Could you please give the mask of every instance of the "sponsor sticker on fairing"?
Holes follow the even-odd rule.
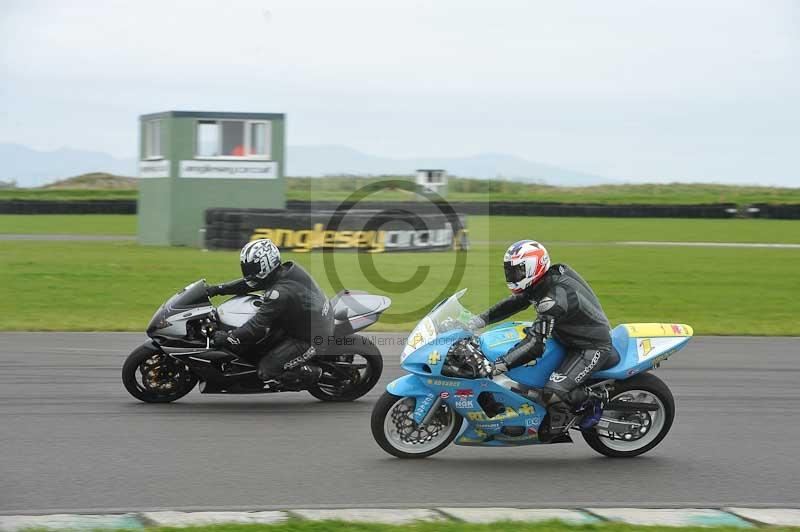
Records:
[[[436,386],[445,387],[452,387],[454,388],[459,386],[462,382],[455,380],[433,379],[428,379],[427,384]]]
[[[430,406],[434,399],[434,394],[428,394],[419,404],[416,408],[414,414],[417,418],[423,415],[429,406]]]
[[[662,356],[674,353],[677,347],[686,342],[686,337],[656,337],[640,339],[637,342],[637,356],[639,363],[649,359],[655,359]]]
[[[474,408],[474,402],[470,399],[457,399],[455,403],[456,408],[465,409],[470,409]]]

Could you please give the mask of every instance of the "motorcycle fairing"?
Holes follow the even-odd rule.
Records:
[[[684,347],[692,337],[693,331],[690,326],[683,324],[657,323],[633,323],[619,325],[611,331],[612,344],[620,356],[619,362],[612,367],[592,373],[592,379],[606,379],[623,380],[650,369]],[[563,359],[565,351],[562,345],[554,339],[549,339],[546,344],[545,352],[542,357],[524,366],[509,371],[507,375],[514,380],[523,384],[538,388],[543,387],[552,372],[556,370]],[[482,334],[479,339],[481,348],[486,357],[493,361],[504,354],[525,336],[524,329],[531,326],[531,322],[508,322],[499,325]]]
[[[246,294],[239,296],[235,296],[226,300],[217,307],[217,314],[221,323],[227,327],[232,328],[237,328],[242,326],[251,318],[256,314],[261,303],[261,297],[253,294]]]
[[[390,305],[391,301],[388,297],[375,295],[362,292],[344,290],[329,301],[334,317],[334,334],[344,336],[360,331],[377,322],[381,315]],[[246,294],[238,296],[231,297],[217,307],[217,312],[221,323],[230,328],[240,327],[256,314],[261,303],[261,297],[254,294]]]
[[[391,382],[387,386],[387,391],[395,395],[403,397],[413,397],[416,401],[415,410],[413,414],[413,418],[416,423],[420,423],[428,412],[435,401],[436,395],[433,390],[425,386],[422,379],[418,375],[410,374],[399,378]]]
[[[454,441],[460,445],[499,446],[538,444],[538,429],[546,413],[546,408],[509,390],[489,379],[460,379],[445,377],[440,375],[425,377],[420,375],[410,374],[395,380],[387,385],[387,391],[400,397],[414,397],[416,404],[412,417],[416,423],[421,423],[439,397],[462,416],[464,420],[461,430]],[[505,412],[489,419],[478,403],[477,397],[484,392],[491,392],[495,400],[505,406]],[[501,433],[504,427],[519,427],[520,436],[512,436]]]
[[[592,376],[593,379],[608,379],[623,380],[642,372],[651,369],[685,346],[691,339],[693,335],[693,330],[690,326],[683,324],[655,323],[635,323],[619,325],[612,330],[612,343],[620,356],[620,362],[611,368],[595,372]]]
[[[421,422],[439,398],[444,401],[464,418],[465,422],[454,443],[464,445],[521,445],[538,443],[537,432],[546,412],[544,407],[517,393],[499,384],[500,379],[466,379],[444,376],[440,374],[450,346],[457,341],[472,336],[466,330],[455,330],[442,334],[408,355],[401,364],[402,368],[412,373],[394,381],[387,386],[387,391],[395,395],[415,398],[416,404],[412,417],[417,424]],[[490,419],[478,403],[479,394],[491,392],[494,400],[505,406],[506,412]],[[563,356],[563,349],[555,343],[549,359],[558,359],[548,363],[557,365]],[[501,432],[504,427],[518,427],[519,436],[509,436]],[[521,371],[528,368],[523,367],[512,371]],[[516,380],[509,371],[509,377]]]
[[[557,369],[564,357],[565,351],[562,345],[556,341],[551,339],[546,341],[545,352],[541,357],[522,366],[511,370],[507,373],[508,377],[515,381],[531,387],[540,388],[544,386],[551,373]],[[531,326],[532,322],[505,322],[480,335],[479,340],[482,352],[492,361],[503,355],[525,337],[524,329]]]

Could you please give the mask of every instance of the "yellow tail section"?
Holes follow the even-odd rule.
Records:
[[[693,336],[693,330],[691,326],[684,324],[652,323],[634,323],[630,324],[623,324],[630,338],[657,337],[689,337]]]

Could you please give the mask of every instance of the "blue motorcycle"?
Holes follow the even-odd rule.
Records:
[[[372,411],[371,426],[375,441],[388,453],[400,458],[423,458],[439,452],[450,444],[499,447],[546,443],[539,437],[540,430],[547,428],[545,401],[541,391],[551,374],[561,363],[565,354],[563,346],[553,339],[547,341],[545,352],[540,358],[500,376],[491,377],[492,362],[504,354],[525,336],[529,322],[509,322],[498,325],[476,337],[465,326],[472,314],[459,301],[466,288],[436,305],[419,323],[409,336],[401,358],[401,367],[410,373],[390,383]],[[632,457],[645,453],[660,443],[671,428],[675,410],[674,399],[667,385],[649,372],[688,343],[694,331],[685,324],[637,323],[616,326],[612,332],[613,353],[608,362],[586,382],[596,400],[586,411],[570,413],[568,423],[558,435],[545,439],[549,443],[571,442],[568,429],[577,430],[595,451],[610,457]]]

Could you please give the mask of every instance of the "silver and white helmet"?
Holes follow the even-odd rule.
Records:
[[[240,255],[240,263],[243,277],[250,288],[257,286],[259,281],[264,279],[277,268],[280,266],[281,262],[280,252],[277,246],[269,239],[259,239],[247,243],[242,249]]]

